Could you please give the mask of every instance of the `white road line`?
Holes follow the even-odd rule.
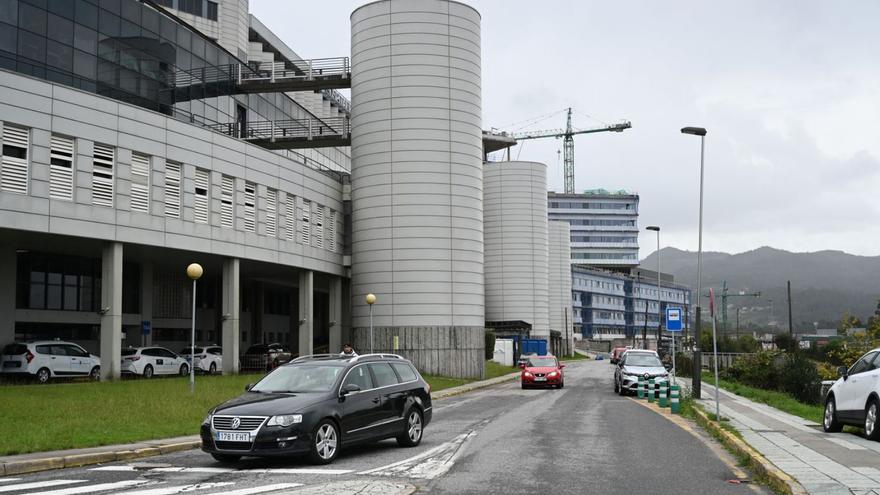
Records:
[[[457,436],[449,442],[444,443],[419,455],[387,465],[358,473],[363,474],[404,477],[423,479],[434,479],[446,473],[453,465],[463,451],[466,443],[476,434],[478,430],[472,430],[466,433]]]
[[[214,483],[206,483],[156,488],[121,492],[117,495],[174,495],[184,493],[223,487],[236,484],[233,482],[218,482]]]
[[[136,470],[135,466],[127,465],[118,465],[116,466],[106,466],[95,468],[90,468],[89,471],[104,471],[125,472],[132,472]]]
[[[332,469],[313,469],[305,468],[301,469],[297,468],[272,468],[268,469],[254,469],[237,471],[237,472],[251,474],[249,473],[262,474],[292,474],[333,475],[338,475],[347,474],[353,472],[352,470]]]
[[[152,472],[179,473],[202,473],[217,474],[221,473],[244,474],[291,474],[338,475],[347,474],[353,472],[352,470],[334,469],[302,468],[274,468],[242,469],[226,468],[204,467],[163,467],[138,469],[134,466],[108,466],[89,469],[93,471]]]
[[[43,492],[34,492],[43,495],[75,495],[85,493],[91,493],[101,491],[105,491],[121,489],[142,484],[148,483],[150,480],[129,480],[117,482],[76,487]]]
[[[155,472],[172,472],[195,473],[229,473],[239,471],[231,468],[197,467],[164,467],[162,468],[152,468],[148,471]]]
[[[223,495],[250,495],[285,489],[298,487],[303,485],[299,483],[281,483],[277,484],[274,484],[229,491],[224,491]]]
[[[25,490],[43,488],[68,484],[84,483],[88,480],[73,480],[59,479],[57,480],[51,480],[39,482],[34,482],[11,485],[5,485],[0,488],[0,492],[22,491]]]
[[[19,478],[0,478],[0,483],[7,482],[18,481],[21,479]]]

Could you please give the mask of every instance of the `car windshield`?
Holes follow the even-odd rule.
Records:
[[[539,358],[530,358],[528,365],[530,367],[556,367],[557,363],[555,358],[547,357],[543,357]]]
[[[305,393],[330,391],[343,367],[342,366],[322,364],[323,365],[308,365],[286,366],[280,367],[265,377],[253,387],[250,391],[264,393]]]
[[[625,365],[627,366],[650,367],[662,367],[663,365],[657,356],[652,354],[627,354]]]
[[[191,347],[186,347],[181,350],[179,354],[190,354]],[[204,350],[200,347],[195,347],[194,349],[196,354],[204,352],[202,351]]]

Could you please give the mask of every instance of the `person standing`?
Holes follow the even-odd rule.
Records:
[[[346,342],[343,346],[343,351],[339,353],[341,357],[349,357],[349,358],[358,356],[358,355],[354,350],[351,344]]]

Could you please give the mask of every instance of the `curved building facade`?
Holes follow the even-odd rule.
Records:
[[[485,241],[486,321],[491,322],[524,322],[531,326],[530,337],[550,340],[548,272],[548,227],[546,197],[546,165],[534,162],[491,162],[484,165],[484,198],[485,212],[484,225]]]
[[[366,293],[376,294],[373,316],[375,351],[395,350],[394,343],[425,372],[456,376],[481,376],[483,365],[484,293],[483,266],[483,182],[481,132],[480,14],[472,8],[453,1],[410,2],[385,0],[361,6],[351,15],[352,31],[352,325],[357,350],[369,350],[369,308],[364,301]]]

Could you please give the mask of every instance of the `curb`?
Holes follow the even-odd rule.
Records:
[[[808,493],[798,482],[774,465],[744,441],[731,433],[722,428],[709,418],[707,414],[699,407],[693,407],[697,423],[720,439],[721,443],[741,456],[748,459],[748,466],[760,476],[764,477],[775,491],[789,495],[807,495]]]
[[[142,458],[197,448],[201,447],[201,440],[196,441],[182,442],[166,444],[133,450],[110,451],[54,457],[7,462],[0,463],[0,476],[17,475],[49,470],[69,468]]]
[[[520,372],[513,372],[507,375],[504,375],[490,379],[463,385],[436,392],[431,394],[432,401],[448,398],[484,388],[487,388],[499,384],[514,380],[520,376]]]

